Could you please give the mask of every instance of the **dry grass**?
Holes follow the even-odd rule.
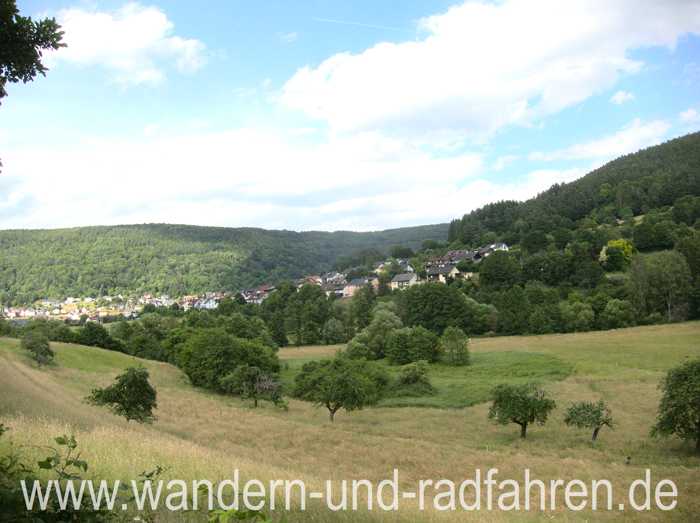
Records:
[[[560,406],[545,427],[533,427],[527,441],[520,441],[515,427],[494,425],[487,420],[485,404],[457,410],[418,408],[375,408],[349,414],[341,413],[331,426],[324,411],[294,400],[286,413],[267,406],[254,410],[242,402],[191,389],[178,370],[164,364],[146,362],[158,392],[157,422],[150,428],[127,423],[99,409],[85,405],[81,400],[91,387],[108,383],[123,368],[133,363],[131,358],[97,349],[56,344],[58,367],[37,370],[18,350],[15,340],[0,340],[0,421],[11,426],[14,440],[43,445],[58,433],[74,430],[92,465],[95,477],[130,478],[158,463],[171,467],[168,477],[220,479],[238,467],[243,476],[263,479],[302,478],[310,488],[320,488],[325,478],[366,478],[374,481],[389,477],[393,468],[399,468],[403,486],[413,488],[421,478],[446,478],[458,481],[472,476],[476,468],[498,467],[500,478],[521,478],[526,467],[538,478],[610,479],[619,495],[649,467],[654,478],[671,477],[679,487],[679,509],[671,513],[570,513],[528,514],[517,519],[574,521],[593,520],[688,521],[700,513],[700,459],[678,441],[650,440],[647,432],[653,422],[659,395],[656,385],[664,370],[688,357],[700,355],[700,323],[691,323],[587,334],[481,339],[472,342],[474,352],[523,351],[553,354],[574,366],[574,373],[566,380],[548,385]],[[611,404],[617,424],[616,431],[605,430],[595,448],[588,443],[589,433],[567,428],[563,423],[563,407],[572,400],[601,398]],[[411,521],[503,521],[516,516],[497,512],[474,515],[419,513],[407,506],[401,518]],[[338,347],[283,348],[281,358],[292,362],[333,355]],[[302,521],[357,520],[359,515],[333,516],[317,511],[291,519]],[[625,456],[632,456],[632,465],[624,465]]]

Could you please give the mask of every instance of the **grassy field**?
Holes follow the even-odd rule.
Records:
[[[341,412],[330,425],[325,411],[292,399],[288,413],[266,405],[254,411],[247,403],[191,389],[179,370],[166,364],[138,360],[149,369],[158,392],[158,419],[152,427],[129,424],[101,409],[85,405],[82,400],[92,387],[108,384],[121,369],[134,364],[135,358],[94,348],[55,344],[57,366],[38,370],[19,350],[16,340],[0,339],[0,421],[13,428],[8,434],[16,443],[44,445],[59,433],[74,431],[95,477],[131,478],[159,463],[170,467],[166,477],[222,479],[238,467],[242,476],[262,479],[303,478],[309,488],[321,488],[325,479],[364,478],[375,481],[390,477],[393,468],[399,468],[402,488],[415,489],[419,478],[448,478],[458,482],[474,475],[474,469],[499,468],[499,478],[522,478],[525,467],[538,479],[609,479],[615,488],[615,505],[625,499],[628,485],[651,468],[652,479],[671,478],[679,487],[679,507],[672,512],[568,512],[562,509],[544,514],[418,512],[414,506],[403,501],[400,515],[358,514],[331,514],[316,508],[304,514],[292,514],[287,521],[546,521],[696,521],[700,508],[700,457],[678,440],[653,440],[647,435],[654,420],[659,397],[657,385],[665,370],[687,359],[700,356],[700,322],[579,334],[478,339],[471,344],[474,365],[467,369],[432,368],[431,377],[439,392],[435,397],[419,398],[425,405],[457,408],[428,408],[391,400],[407,408],[391,408],[387,405],[352,413]],[[560,406],[544,427],[532,427],[525,442],[518,438],[517,426],[496,426],[487,419],[486,393],[496,382],[540,380]],[[574,400],[604,398],[614,411],[615,431],[604,429],[596,446],[590,445],[588,432],[567,428],[563,422],[564,407]],[[287,382],[304,361],[332,356],[339,347],[284,348],[279,355],[289,366],[284,372]]]
[[[456,408],[471,406],[488,400],[494,384],[503,382],[516,383],[537,382],[542,384],[552,381],[561,380],[570,375],[573,367],[555,355],[530,352],[508,351],[498,352],[477,352],[472,355],[470,366],[457,367],[441,364],[430,365],[429,379],[437,391],[435,395],[418,397],[392,397],[382,400],[379,406],[388,407],[410,406],[423,407]],[[283,369],[282,378],[287,389],[291,390],[296,375],[305,362],[333,357],[342,347],[305,347],[300,349],[288,348],[282,350]],[[379,362],[393,375],[397,375],[401,367],[392,365],[383,360]]]

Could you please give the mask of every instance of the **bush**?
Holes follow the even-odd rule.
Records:
[[[26,333],[22,338],[20,344],[21,348],[29,352],[38,365],[44,365],[50,363],[54,357],[54,353],[51,349],[48,337],[42,332],[37,330],[33,330]]]
[[[441,349],[437,335],[420,326],[416,327],[408,327],[396,330],[389,334],[386,354],[390,362],[394,364],[405,364],[422,360],[426,360],[432,362],[438,361],[441,354]]]
[[[239,366],[245,364],[255,366],[265,373],[274,374],[279,371],[279,361],[276,353],[272,348],[256,340],[249,340],[233,337],[222,329],[205,329],[193,334],[184,344],[178,358],[178,362],[183,370],[188,376],[193,385],[221,392],[225,392],[221,384],[221,378],[231,373]]]
[[[600,322],[603,327],[607,329],[627,327],[634,325],[635,321],[635,309],[629,301],[617,299],[610,299],[601,313],[600,318]]]
[[[401,396],[416,397],[434,394],[436,391],[430,382],[428,375],[428,363],[424,360],[420,360],[406,365],[401,368],[396,382],[392,390],[392,395],[397,396]]]
[[[578,332],[587,331],[591,329],[593,325],[595,316],[591,305],[587,303],[578,301],[572,302],[561,302],[559,306],[563,329],[568,332]]]
[[[444,356],[444,360],[447,364],[457,366],[470,364],[470,358],[468,346],[469,339],[463,331],[456,327],[448,327],[444,332],[440,339],[440,344],[441,350]]]
[[[694,442],[696,451],[700,453],[700,360],[690,361],[670,370],[659,386],[663,393],[659,406],[657,420],[652,430],[652,436],[665,436],[676,435],[684,440]]]

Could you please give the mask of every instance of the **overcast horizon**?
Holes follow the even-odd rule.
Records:
[[[252,6],[211,1],[204,10],[189,2],[55,1],[19,0],[20,12],[35,17],[55,16],[63,28],[68,47],[44,56],[50,71],[29,84],[10,84],[0,107],[0,229],[48,229],[94,225],[161,223],[296,230],[378,230],[446,222],[494,200],[530,198],[553,184],[572,181],[615,158],[700,129],[700,3],[691,1],[503,1],[495,2],[405,1],[399,11],[389,3],[264,2]]]

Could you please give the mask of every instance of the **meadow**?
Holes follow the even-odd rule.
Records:
[[[0,421],[12,428],[7,437],[17,444],[45,445],[57,434],[73,431],[90,465],[92,478],[131,478],[159,463],[169,467],[165,477],[216,480],[228,477],[236,467],[244,478],[273,479],[305,479],[308,488],[321,488],[325,479],[365,478],[374,481],[390,477],[393,469],[399,468],[402,488],[414,488],[420,478],[451,479],[457,482],[473,476],[475,469],[499,468],[499,478],[522,479],[525,467],[539,479],[609,479],[615,488],[615,508],[629,485],[650,467],[653,479],[670,478],[679,486],[678,508],[671,512],[569,512],[562,508],[553,512],[505,513],[496,511],[476,514],[423,512],[404,502],[400,514],[361,513],[330,513],[314,505],[308,512],[286,514],[286,521],[559,521],[694,521],[700,511],[700,458],[689,445],[675,439],[663,440],[649,438],[660,395],[657,385],[668,368],[700,355],[700,322],[562,335],[484,338],[471,341],[473,366],[461,369],[433,365],[430,376],[439,393],[429,397],[388,399],[380,406],[350,413],[341,411],[332,425],[325,410],[291,399],[287,413],[266,404],[253,410],[249,402],[192,389],[183,374],[172,366],[99,349],[54,343],[56,366],[38,369],[19,349],[17,340],[0,339]],[[131,424],[81,400],[93,387],[107,385],[121,370],[136,363],[145,364],[158,391],[157,421],[151,426]],[[557,401],[558,407],[545,426],[532,426],[525,441],[519,439],[516,425],[498,426],[487,420],[489,389],[500,382],[539,381]],[[573,401],[604,399],[612,408],[616,429],[603,429],[598,442],[592,446],[588,431],[568,428],[563,422],[564,408]],[[342,346],[282,348],[283,378],[287,384],[305,361],[330,357]],[[205,520],[204,515],[162,515],[164,520]],[[34,457],[43,457],[41,451],[27,448],[23,451]]]

